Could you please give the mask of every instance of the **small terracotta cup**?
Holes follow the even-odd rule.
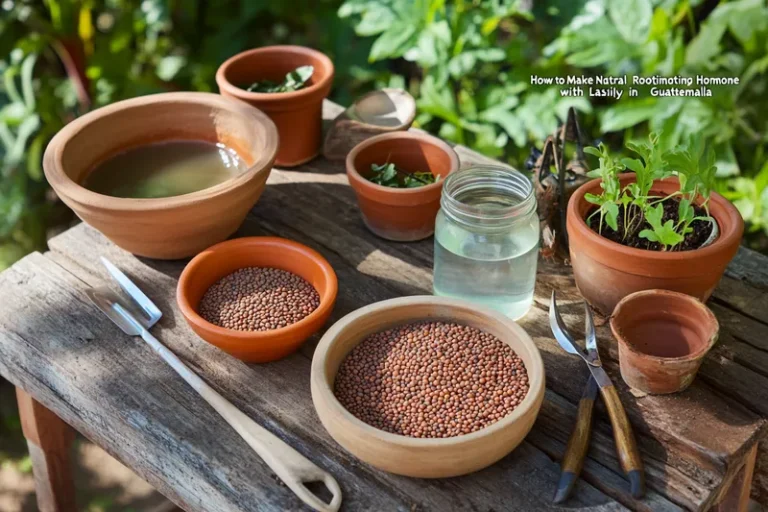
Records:
[[[620,369],[623,380],[631,387],[649,394],[665,394],[683,391],[691,384],[705,356],[718,339],[719,325],[715,315],[702,303],[691,295],[665,290],[653,289],[630,294],[619,302],[610,320],[610,326],[619,346]]]
[[[284,167],[291,167],[303,164],[317,156],[321,148],[322,110],[323,99],[328,96],[333,82],[334,68],[332,61],[323,53],[306,47],[285,45],[265,47],[242,52],[225,61],[217,70],[216,81],[222,95],[241,100],[259,109],[268,115],[277,126],[280,142],[275,164]],[[297,91],[282,93],[265,93],[249,92],[245,89],[253,82],[266,79],[281,82],[287,73],[303,65],[311,65],[315,68],[307,86]]]
[[[357,145],[347,156],[346,167],[349,181],[356,194],[364,223],[373,233],[388,240],[405,242],[425,239],[433,234],[436,215],[439,209],[442,186],[449,173],[459,170],[459,160],[454,150],[442,140],[420,132],[393,132],[372,137]],[[374,184],[365,177],[372,175],[371,164],[394,163],[397,168],[407,172],[430,172],[441,179],[436,183],[414,188],[393,188]]]
[[[190,261],[181,274],[177,288],[177,303],[186,321],[201,338],[243,361],[261,363],[283,358],[297,350],[307,339],[324,325],[334,306],[338,288],[337,278],[330,264],[317,252],[310,248],[293,241],[275,237],[246,237],[223,242],[206,249]],[[298,275],[311,284],[320,296],[320,306],[300,321],[282,328],[268,331],[236,331],[217,326],[203,319],[197,312],[198,305],[208,288],[224,277],[244,267],[270,267],[285,270]]]

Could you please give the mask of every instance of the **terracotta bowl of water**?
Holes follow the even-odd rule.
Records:
[[[619,302],[610,320],[611,329],[618,342],[621,377],[630,387],[646,393],[655,394],[675,393],[686,389],[693,381],[703,359],[718,339],[719,325],[715,315],[699,300],[686,294],[664,290],[653,289],[630,294]]]
[[[210,93],[175,92],[146,96],[118,102],[91,112],[66,125],[51,141],[44,154],[44,168],[47,179],[60,198],[85,222],[97,229],[118,246],[140,256],[162,259],[177,259],[191,256],[233,234],[263,192],[278,149],[278,137],[275,125],[266,115],[251,106]],[[158,198],[115,197],[88,189],[82,185],[93,171],[118,156],[145,146],[179,141],[215,144],[237,156],[240,169],[229,178],[208,188],[184,194]],[[141,165],[119,171],[139,173]]]

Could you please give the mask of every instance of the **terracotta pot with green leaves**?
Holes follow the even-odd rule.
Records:
[[[663,152],[658,146],[658,136],[652,133],[648,142],[626,145],[641,158],[614,159],[603,145],[585,150],[599,158],[600,166],[589,174],[595,179],[578,188],[568,202],[567,223],[571,261],[577,286],[586,300],[605,316],[610,315],[616,305],[623,297],[640,290],[663,289],[685,293],[704,301],[708,299],[737,250],[743,233],[744,223],[737,209],[727,200],[712,190],[716,171],[713,149],[706,150],[698,139],[683,147]]]
[[[216,80],[222,95],[243,101],[263,111],[276,124],[279,135],[279,147],[275,163],[278,167],[294,167],[310,161],[318,155],[321,143],[322,113],[323,101],[330,92],[334,75],[334,66],[329,57],[314,49],[289,45],[279,45],[259,48],[242,52],[225,61],[217,70]]]

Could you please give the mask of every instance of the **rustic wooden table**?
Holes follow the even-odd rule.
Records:
[[[578,329],[580,301],[569,269],[553,262],[540,261],[535,306],[521,322],[540,348],[547,370],[547,395],[536,425],[523,444],[496,465],[468,476],[442,480],[418,480],[383,473],[349,456],[325,432],[314,413],[309,390],[310,361],[317,337],[307,343],[300,352],[276,363],[248,366],[200,340],[186,325],[175,304],[175,283],[185,263],[146,260],[124,252],[82,223],[50,241],[50,252],[31,254],[0,275],[0,374],[18,387],[22,416],[38,484],[38,499],[42,510],[75,510],[67,465],[72,426],[139,474],[179,506],[188,511],[297,510],[303,506],[237,435],[143,342],[125,336],[87,300],[85,288],[110,281],[98,258],[103,254],[128,273],[165,313],[154,334],[240,409],[336,476],[344,491],[343,510],[497,510],[550,510],[559,464],[588,371],[580,360],[563,352],[551,337],[545,312],[552,287],[558,289],[569,323]],[[709,303],[722,325],[720,342],[706,360],[692,388],[677,396],[633,397],[618,376],[616,345],[604,323],[598,330],[602,357],[619,390],[634,427],[645,464],[649,491],[641,502],[630,497],[616,459],[609,423],[599,406],[588,461],[574,495],[563,507],[591,510],[744,510],[749,494],[768,504],[768,451],[757,447],[766,434],[768,407],[768,258],[742,249]],[[341,285],[332,321],[363,305],[391,297],[431,292],[432,239],[416,243],[391,243],[371,235],[363,226],[342,165],[318,159],[296,170],[273,170],[267,189],[236,236],[275,235],[293,239],[319,250],[335,268]],[[458,147],[464,165],[485,158]],[[340,107],[327,103],[325,117],[333,117]]]

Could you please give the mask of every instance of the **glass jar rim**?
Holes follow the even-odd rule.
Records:
[[[492,222],[507,225],[528,217],[536,207],[536,201],[532,182],[522,173],[513,168],[499,165],[475,165],[450,174],[443,184],[441,203],[444,213],[457,221],[469,224]],[[496,189],[510,196],[518,197],[519,202],[507,206],[495,205],[472,205],[461,201],[456,196],[471,189]]]

